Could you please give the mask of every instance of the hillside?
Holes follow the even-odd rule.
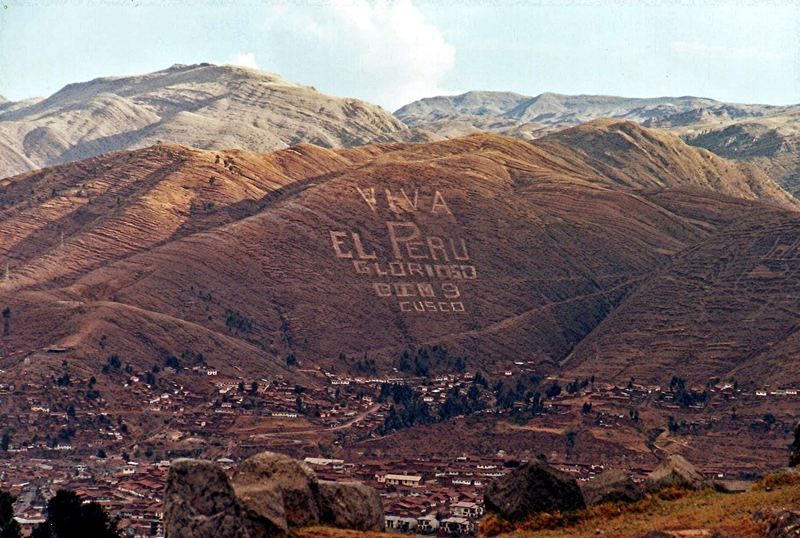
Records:
[[[800,193],[800,108],[794,107],[788,110],[757,119],[750,118],[721,125],[688,130],[681,136],[690,144],[707,149],[726,158],[752,163],[761,168],[771,177],[793,195]]]
[[[659,130],[642,128],[632,122],[608,120],[597,120],[576,127],[565,129],[544,137],[536,141],[537,146],[550,148],[552,152],[564,154],[571,151],[578,153],[581,161],[596,169],[619,185],[631,188],[700,188],[744,199],[772,200],[788,207],[800,207],[795,199],[781,188],[757,167],[736,163],[720,158],[708,151],[699,150],[682,143],[675,135]]]
[[[797,378],[794,374],[800,367],[797,358],[799,312],[796,298],[800,292],[797,276],[799,270],[800,222],[796,214],[765,212],[757,216],[749,215],[680,255],[635,292],[588,337],[578,345],[564,365],[571,374],[579,375],[589,372],[607,378],[621,380],[633,377],[643,382],[653,382],[671,372],[697,380],[719,378],[781,385]]]
[[[601,319],[636,281],[706,232],[630,193],[609,189],[588,169],[581,172],[585,179],[572,179],[573,166],[552,166],[552,157],[524,143],[484,135],[440,144],[327,153],[310,147],[308,153],[330,155],[331,166],[320,158],[281,191],[273,169],[246,169],[248,156],[234,157],[235,166],[245,170],[230,172],[210,154],[169,147],[106,156],[80,164],[89,167],[82,176],[76,163],[28,175],[9,182],[27,194],[37,182],[42,201],[15,202],[4,214],[3,226],[10,230],[3,248],[11,258],[11,278],[0,290],[14,304],[33,293],[28,307],[13,306],[22,316],[29,306],[39,317],[50,301],[64,328],[47,332],[47,341],[32,342],[30,330],[10,335],[16,346],[68,345],[90,355],[102,332],[133,356],[155,358],[168,344],[154,345],[154,329],[143,334],[132,327],[164,316],[187,323],[189,334],[173,329],[169,340],[189,341],[199,329],[233,338],[267,356],[282,357],[291,352],[314,363],[328,363],[341,353],[379,355],[386,364],[407,346],[446,342],[459,351],[498,360],[524,353],[555,359],[562,356]],[[233,336],[225,325],[229,310],[252,322],[245,333]],[[418,232],[429,243],[395,252],[388,233],[407,240]],[[131,323],[117,318],[114,328],[101,328],[88,320],[122,310]],[[423,293],[433,299],[435,312],[402,312]],[[116,177],[129,177],[140,191],[120,196]],[[392,267],[401,277],[378,276],[396,258],[406,262]],[[393,288],[387,298],[380,284],[414,282],[412,287]],[[368,163],[357,166],[358,154],[381,150]],[[357,163],[335,171],[345,157]],[[239,366],[258,368],[255,356]],[[637,218],[620,220],[619,214],[633,214]],[[375,209],[369,201],[375,188]],[[396,199],[389,204],[387,188]],[[408,267],[417,258],[421,267]],[[62,182],[73,184],[74,194]]]
[[[4,233],[0,247],[10,277],[0,284],[0,302],[12,308],[11,329],[3,340],[2,369],[27,369],[22,357],[52,347],[65,348],[91,372],[114,350],[145,368],[167,355],[201,351],[212,366],[263,375],[265,364],[275,369],[290,352],[308,364],[347,369],[338,356],[375,358],[383,369],[395,365],[402,350],[440,343],[475,367],[496,370],[523,356],[550,370],[660,269],[735,220],[793,219],[785,195],[763,177],[635,125],[602,122],[532,144],[487,134],[422,145],[389,145],[331,151],[306,145],[269,154],[201,151],[167,144],[104,156],[4,179],[0,212]],[[595,148],[607,156],[605,163],[585,148]]]
[[[203,149],[244,149],[252,151],[269,151],[307,142],[323,147],[346,146],[411,139],[417,136],[390,114],[376,106],[354,99],[332,97],[272,74],[242,67],[200,64],[196,65],[176,65],[164,70],[139,76],[99,78],[91,81],[71,84],[45,99],[0,105],[0,170],[7,176],[54,164],[87,158],[111,151],[145,147],[160,141],[182,144]]]

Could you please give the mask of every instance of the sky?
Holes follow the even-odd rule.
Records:
[[[233,63],[272,72],[327,93],[363,99],[393,110],[418,98],[476,90],[507,90],[533,96],[543,92],[622,95],[636,97],[695,95],[736,102],[779,104],[800,104],[800,0],[767,1],[585,1],[503,0],[498,1],[368,0],[284,2],[224,1],[180,2],[176,0],[36,1],[0,0],[0,95],[12,100],[49,95],[67,84],[103,76],[139,74],[164,69],[176,63]]]

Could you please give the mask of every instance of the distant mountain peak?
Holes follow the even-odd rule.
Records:
[[[261,152],[284,148],[306,142],[325,147],[335,147],[426,139],[426,134],[412,131],[399,120],[378,106],[355,99],[331,96],[271,73],[241,66],[201,63],[188,65],[176,64],[162,70],[138,75],[101,77],[67,85],[49,97],[0,109],[0,136],[5,142],[0,150],[0,170],[9,175],[49,165],[93,156],[110,151],[148,146],[158,141],[178,143],[203,149],[242,149]]]
[[[562,129],[603,118],[611,118],[634,121],[646,127],[664,129],[681,136],[691,144],[709,149],[722,156],[750,162],[762,168],[775,180],[791,192],[800,193],[800,131],[797,127],[800,116],[800,105],[788,106],[730,103],[709,98],[686,95],[675,97],[628,98],[609,95],[574,95],[546,92],[532,97],[510,92],[488,91],[473,91],[454,96],[439,96],[422,99],[408,104],[396,111],[395,115],[408,125],[445,138],[457,137],[484,130],[528,140],[538,138]]]

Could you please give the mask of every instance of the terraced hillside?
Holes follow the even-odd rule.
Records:
[[[521,358],[534,361],[543,372],[558,370],[563,359],[576,369],[595,356],[592,341],[614,343],[616,332],[602,332],[667,271],[703,248],[730,249],[738,259],[754,246],[747,242],[712,247],[734,223],[747,222],[764,230],[781,221],[789,235],[797,219],[793,201],[763,175],[684,145],[679,139],[644,130],[631,123],[598,122],[533,144],[489,134],[420,145],[399,144],[335,150],[301,146],[268,154],[202,151],[168,144],[116,153],[10,178],[2,181],[0,255],[9,272],[0,285],[0,303],[10,308],[10,322],[2,341],[1,367],[12,376],[45,376],[64,353],[90,375],[114,352],[144,371],[165,357],[199,353],[220,372],[303,377],[303,373],[286,368],[284,358],[292,353],[305,365],[350,369],[340,357],[373,357],[381,370],[396,366],[402,350],[443,343],[452,355],[466,357],[470,368],[498,369]],[[681,322],[679,306],[692,294],[673,278],[669,293],[641,306],[665,324]],[[778,342],[795,313],[787,302],[780,325],[764,314],[758,339]],[[718,342],[695,341],[696,370],[718,365]],[[643,361],[640,369],[660,369],[681,358],[665,352],[659,359]],[[730,369],[749,368],[738,344],[728,349]],[[789,290],[797,275],[789,269],[772,282]],[[759,361],[781,362],[775,346],[758,355]],[[688,284],[699,278],[694,264],[685,270]],[[755,305],[765,297],[755,286],[750,300]],[[682,339],[679,325],[663,330]]]
[[[663,380],[669,372],[698,379],[715,377],[779,385],[795,380],[800,364],[798,360],[800,305],[800,220],[797,214],[763,211],[757,215],[749,214],[680,255],[635,292],[587,338],[579,344],[566,363],[578,375],[589,372],[611,379]]]

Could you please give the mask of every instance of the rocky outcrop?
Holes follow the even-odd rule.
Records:
[[[282,506],[279,511],[285,513],[285,519],[289,526],[303,526],[321,521],[320,515],[319,488],[315,473],[308,465],[284,455],[270,452],[264,452],[247,459],[238,465],[232,479],[233,486],[236,493],[248,507],[260,514],[270,515],[277,514],[275,502],[282,501]]]
[[[237,498],[225,473],[218,465],[208,461],[185,459],[179,459],[171,463],[164,498],[164,525],[167,538],[245,538],[283,536],[286,532],[270,521],[248,511]]]
[[[796,467],[800,466],[800,424],[798,424],[795,430],[794,436],[794,440],[791,446],[791,452],[789,462],[789,467]]]
[[[336,527],[360,530],[383,530],[385,526],[383,507],[380,497],[375,489],[356,482],[345,482],[319,481],[319,488],[322,523]]]
[[[611,469],[605,471],[593,479],[583,484],[581,488],[585,500],[587,504],[598,504],[608,502],[635,502],[643,498],[644,493],[641,487],[625,472]]]
[[[762,523],[766,538],[795,538],[800,537],[800,511],[790,510],[763,509],[753,515],[752,519],[757,523]]]
[[[648,492],[655,492],[668,487],[674,487],[690,489],[701,489],[709,485],[702,474],[690,463],[686,459],[679,455],[673,455],[663,462],[646,478],[645,487]]]
[[[230,481],[220,466],[210,461],[183,459],[172,462],[165,492],[165,529],[167,538],[263,538],[288,536],[292,528],[314,525],[324,525],[363,531],[382,531],[385,527],[381,498],[374,489],[356,482],[339,483],[318,480],[313,470],[306,464],[281,454],[265,452],[241,462]]]
[[[554,511],[570,511],[585,507],[584,499],[576,480],[568,474],[540,462],[531,462],[522,465],[509,474],[489,483],[485,493],[485,505],[487,510],[495,513],[508,520],[519,520],[536,513]]]

